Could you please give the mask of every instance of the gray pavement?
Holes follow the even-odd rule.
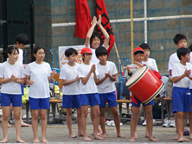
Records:
[[[129,143],[130,131],[130,124],[129,122],[125,124],[124,123],[122,127],[121,125],[121,130],[122,134],[126,136],[126,138],[117,138],[116,135],[115,131],[115,127],[109,126],[106,125],[106,129],[109,135],[107,136],[109,137],[104,140],[100,141],[96,140],[94,140],[91,142],[86,142],[82,140],[82,137],[73,138],[69,138],[68,133],[68,129],[66,123],[62,124],[63,123],[53,124],[48,124],[47,130],[46,137],[49,142],[49,143],[60,144],[83,144],[85,143],[90,144],[95,143],[104,144],[108,143],[110,144],[125,143]],[[171,139],[176,135],[175,128],[163,128],[159,122],[157,125],[153,127],[153,135],[160,141],[157,143],[177,143],[177,141]],[[21,130],[21,139],[22,139],[28,143],[32,143],[33,141],[33,135],[32,128],[30,127],[22,127]],[[145,130],[145,126],[138,125],[137,128],[138,136],[138,140],[136,140],[135,144],[140,143],[153,143],[155,142],[151,142],[146,138],[144,138]],[[9,143],[13,143],[15,142],[16,134],[14,125],[10,128],[8,128],[8,141]],[[93,131],[93,127],[90,119],[88,116],[87,123],[87,133],[91,135]],[[40,122],[39,125],[38,132],[39,138],[41,141],[41,131]],[[77,124],[73,124],[73,129],[75,134],[77,134]],[[3,138],[2,130],[0,130],[0,140],[4,139]],[[186,136],[187,139],[190,136]],[[23,115],[25,111],[23,110]],[[192,143],[192,142],[188,142],[188,143]],[[185,128],[189,129],[188,127]],[[93,136],[90,137],[93,138]]]

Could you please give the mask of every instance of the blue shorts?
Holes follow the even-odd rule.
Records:
[[[192,89],[190,89],[191,95],[191,105],[192,103]]]
[[[39,108],[42,109],[49,109],[50,107],[49,101],[49,97],[47,98],[37,98],[37,99],[29,97],[30,109],[34,110],[38,110]]]
[[[177,87],[173,87],[172,96],[172,111],[173,113],[178,112],[191,112],[191,94],[189,88],[183,88]]]
[[[117,107],[117,103],[115,90],[114,92],[106,93],[99,94],[100,100],[100,105],[99,105],[101,108],[105,108],[106,102],[108,102],[108,106],[111,107]]]
[[[80,97],[79,95],[63,95],[63,99],[62,103],[64,108],[81,108]]]
[[[134,102],[132,101],[131,103],[133,108],[133,106],[136,107],[140,107],[141,102],[143,105],[144,106],[152,105],[153,107],[154,103],[154,99],[147,104],[142,103],[142,102],[135,97],[136,102],[137,100],[137,104]]]
[[[90,103],[91,107],[97,105],[101,104],[100,103],[100,101],[98,93],[93,93],[95,94],[81,94],[80,97],[81,101],[81,105],[89,105]]]
[[[10,106],[12,102],[12,106],[15,107],[21,107],[22,105],[22,95],[20,94],[11,94],[1,93],[1,106]]]

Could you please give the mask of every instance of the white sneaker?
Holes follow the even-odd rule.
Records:
[[[156,123],[156,120],[154,118],[153,120],[153,125],[157,124]]]
[[[141,124],[144,126],[146,126],[146,120]]]
[[[171,120],[169,127],[175,127],[175,120]]]
[[[163,123],[162,127],[169,127],[171,122],[170,120],[166,120],[164,124]]]

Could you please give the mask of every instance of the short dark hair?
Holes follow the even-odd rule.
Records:
[[[143,54],[145,53],[141,51],[137,51],[133,54],[135,55],[139,54]]]
[[[190,53],[190,50],[187,48],[182,47],[178,49],[177,50],[177,55],[179,59],[180,60],[181,60],[181,56],[184,56],[188,53]]]
[[[140,44],[139,48],[140,47],[145,50],[145,49],[149,49],[151,52],[151,49],[149,45],[150,44],[144,43]]]
[[[101,40],[99,41],[102,42],[100,33],[95,31],[96,32],[93,32],[91,37],[90,40],[90,46],[91,48],[91,44],[94,38],[97,37]],[[100,44],[101,46],[101,43]]]
[[[7,53],[11,55],[13,53],[14,55],[16,51],[17,51],[19,55],[19,51],[17,47],[13,46],[9,46],[7,50]]]
[[[101,46],[99,47],[95,50],[96,57],[104,55],[107,55],[107,49],[105,47]]]
[[[180,40],[185,39],[187,42],[187,39],[185,35],[183,34],[176,34],[174,38],[173,39],[174,43],[177,44],[178,44],[178,43]]]
[[[43,46],[39,45],[40,46],[36,46],[34,49],[34,54],[36,54],[39,49],[43,49],[45,53],[45,48]]]
[[[76,49],[72,48],[70,48],[65,51],[65,55],[68,57],[71,57],[69,56],[73,54],[77,55],[78,54]]]
[[[25,45],[29,43],[29,40],[26,34],[20,34],[16,36],[15,43],[15,45],[17,41],[19,44],[24,44]]]
[[[192,53],[192,43],[189,47],[189,48]]]

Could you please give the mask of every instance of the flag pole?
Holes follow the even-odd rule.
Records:
[[[133,36],[133,0],[130,0],[130,10],[131,24],[131,63],[133,63],[133,48],[134,46],[133,41],[134,37]]]
[[[119,64],[119,71],[121,67],[121,71],[123,72],[123,70],[122,65],[120,68],[120,64],[121,62],[119,58],[120,58],[119,55],[118,50],[116,44],[116,42],[114,42],[114,45],[117,57]]]

